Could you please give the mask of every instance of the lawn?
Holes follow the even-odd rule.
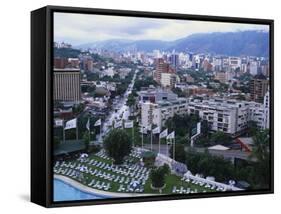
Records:
[[[162,193],[165,194],[172,194],[173,187],[175,186],[178,188],[182,187],[186,188],[184,189],[189,188],[193,190],[197,189],[198,192],[204,192],[202,191],[210,192],[214,192],[214,190],[208,189],[199,185],[193,184],[191,182],[189,183],[186,182],[181,180],[181,177],[178,176],[173,174],[169,174],[171,175],[166,176],[165,183],[166,185],[164,189],[162,189]],[[151,186],[151,180],[149,179],[145,186],[145,192],[154,193],[159,193],[159,191],[157,190],[152,190],[150,186]]]

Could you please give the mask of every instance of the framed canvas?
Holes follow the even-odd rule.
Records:
[[[31,11],[31,201],[40,205],[48,207],[168,200],[273,193],[273,68],[274,64],[273,45],[273,20],[146,12],[50,6]]]

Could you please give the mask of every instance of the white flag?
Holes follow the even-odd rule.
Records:
[[[159,134],[160,133],[160,129],[161,128],[157,127],[153,129],[152,132],[154,134]]]
[[[201,134],[201,122],[198,122],[197,125],[197,134]]]
[[[147,129],[144,127],[140,127],[140,133],[145,134],[147,134]]]
[[[174,139],[175,137],[175,131],[171,132],[167,137],[167,139]]]
[[[133,128],[133,121],[128,121],[124,123],[124,127],[127,128]]]
[[[61,119],[55,119],[54,122],[54,124],[56,127],[63,126],[63,120]]]
[[[95,126],[100,126],[101,124],[101,119],[97,120],[94,125]]]
[[[88,119],[86,126],[87,130],[90,130],[90,119]]]
[[[66,123],[64,130],[65,128],[65,130],[69,129],[76,128],[77,123],[77,119],[76,118],[71,120],[67,122]]]
[[[117,128],[122,127],[122,121],[121,120],[119,121],[115,121],[114,126],[114,128]]]
[[[166,137],[168,134],[168,129],[166,129],[160,133],[159,137],[162,138]]]
[[[147,126],[147,130],[151,130],[152,129],[152,125],[151,124]]]

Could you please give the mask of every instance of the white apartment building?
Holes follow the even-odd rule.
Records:
[[[174,86],[176,82],[176,75],[172,73],[161,73],[160,84],[164,87],[166,87],[170,88],[174,87]]]
[[[103,76],[108,76],[113,77],[116,72],[115,71],[113,67],[109,67],[109,68],[103,71]]]
[[[257,126],[262,129],[266,127],[265,122],[265,109],[263,104],[258,103],[254,102],[250,102],[249,115],[249,120],[256,122]]]
[[[232,100],[219,99],[199,100],[191,100],[183,98],[179,98],[177,101],[167,102],[169,101],[154,103],[142,103],[141,108],[141,118],[143,126],[148,126],[152,124],[161,127],[165,125],[166,120],[172,117],[176,114],[180,115],[189,114],[197,114],[202,120],[207,120],[209,124],[212,131],[222,131],[232,135],[236,135],[244,131],[247,127],[249,121],[255,121],[259,128],[264,128],[269,127],[269,116],[266,115],[266,109],[263,104],[252,102]]]
[[[148,88],[144,89],[139,92],[137,92],[139,97],[139,101],[140,103],[144,102],[148,102],[157,103],[160,101],[176,101],[178,98],[177,94],[173,93],[172,91],[160,89],[158,88]]]
[[[187,112],[187,99],[183,98],[178,98],[177,100],[173,101],[160,101],[156,103],[148,102],[142,103],[141,106],[141,119],[143,126],[147,127],[148,126],[152,125],[156,125],[161,128],[165,124],[166,120],[172,117],[176,114],[186,114]]]
[[[254,76],[258,74],[258,62],[255,61],[251,61],[249,67],[250,74]]]
[[[269,91],[265,94],[264,99],[264,125],[263,129],[264,128],[268,129],[270,126],[270,95]]]
[[[229,65],[232,71],[233,70],[234,70],[241,67],[241,58],[237,57],[229,57]]]

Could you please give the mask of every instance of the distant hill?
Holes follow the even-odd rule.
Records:
[[[242,32],[215,33],[205,34],[195,34],[187,37],[183,39],[177,40],[173,48],[178,51],[189,51],[203,53],[208,53],[223,54],[237,56],[241,55],[264,56],[269,56],[269,33],[260,31],[244,31]]]
[[[269,33],[262,31],[242,31],[240,32],[210,33],[198,34],[194,34],[178,40],[173,41],[149,40],[139,40],[135,41],[131,40],[108,40],[100,42],[89,43],[76,46],[76,48],[101,48],[110,50],[115,51],[128,51],[132,50],[145,51],[152,51],[156,49],[162,50],[166,50],[187,51],[198,53],[208,53],[228,55],[237,56],[241,55],[260,56],[269,56]]]
[[[164,50],[171,46],[170,42],[167,42],[159,40],[140,40],[136,41],[132,40],[108,40],[104,41],[98,42],[83,44],[75,47],[85,49],[90,48],[101,48],[119,52],[120,51],[129,51],[133,50],[148,51],[152,51],[156,49]]]
[[[77,58],[80,53],[81,53],[80,50],[75,49],[71,48],[54,48],[54,57],[72,58]]]

